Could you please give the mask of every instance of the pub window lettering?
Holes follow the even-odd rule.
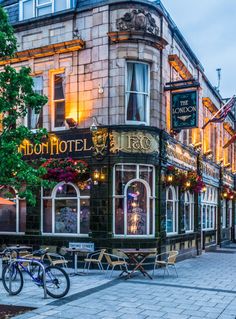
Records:
[[[41,16],[57,12],[68,9],[71,7],[71,1],[69,0],[20,0],[19,5],[19,9],[20,15],[19,13],[20,20],[24,20]]]
[[[149,123],[149,100],[150,82],[149,78],[150,70],[149,65],[145,63],[127,62],[126,87],[126,123],[134,124],[136,123],[140,124],[140,123],[148,125]]]

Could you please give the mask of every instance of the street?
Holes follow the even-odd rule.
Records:
[[[63,318],[63,319],[76,317],[84,319],[100,318],[141,319],[149,318],[190,319],[205,318],[236,319],[236,278],[235,274],[236,264],[236,249],[221,249],[221,252],[209,252],[197,257],[176,263],[179,276],[177,279],[172,269],[171,275],[163,277],[163,269],[157,270],[153,280],[147,279],[140,274],[129,280],[117,279],[119,271],[115,272],[111,279],[107,279],[105,275],[93,269],[87,276],[71,277],[71,287],[70,292],[65,298],[57,300],[51,298],[43,299],[43,291],[27,280],[20,295],[16,296],[8,296],[1,285],[0,292],[1,304],[9,304],[36,307],[37,309],[15,317],[24,319]]]

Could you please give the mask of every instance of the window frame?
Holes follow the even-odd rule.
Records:
[[[56,118],[55,117],[56,112],[55,106],[55,102],[60,102],[64,101],[65,105],[65,114],[66,112],[66,73],[65,68],[61,68],[61,69],[52,70],[48,71],[50,72],[50,85],[51,83],[50,92],[50,98],[51,122],[51,130],[54,131],[59,131],[64,130],[66,129],[65,120],[64,118],[64,126],[59,127],[55,126],[55,122]],[[64,83],[65,89],[64,96],[64,100],[60,99],[61,100],[54,100],[54,96],[55,88],[54,83],[55,85],[54,77],[55,79],[55,75],[59,75],[60,74],[64,74],[65,80],[65,85]],[[66,116],[65,117],[66,119]]]
[[[201,194],[201,227],[203,231],[208,231],[215,230],[216,228],[216,217],[218,205],[217,199],[218,200],[217,192],[217,188],[212,186],[207,186],[207,188],[205,192]],[[205,215],[205,227],[203,227],[203,221]],[[203,208],[203,207],[205,207],[205,213]]]
[[[155,192],[155,166],[146,164],[128,163],[116,163],[113,168],[113,202],[112,200],[113,206],[113,223],[112,227],[113,231],[113,236],[116,238],[155,238],[155,199],[156,201]],[[149,209],[149,213],[147,210],[147,220],[149,223],[147,226],[147,234],[143,235],[133,235],[127,234],[127,198],[126,193],[128,186],[134,182],[134,181],[143,183],[145,185],[147,193],[147,209]],[[136,166],[135,178],[133,178],[127,182],[123,190],[123,194],[121,195],[116,194],[116,169],[117,165],[122,167],[127,166]],[[116,234],[116,199],[123,199],[124,209],[124,234]],[[139,178],[140,172],[140,166],[152,167],[152,190],[148,182],[143,179]],[[150,222],[152,216],[152,229],[150,234]],[[152,205],[150,205],[150,201],[152,201]],[[152,210],[151,207],[152,206]]]
[[[194,194],[193,194],[188,191],[187,190],[184,194],[184,210],[185,210],[185,206],[186,204],[187,202],[189,206],[190,207],[189,214],[190,225],[190,229],[188,230],[185,229],[186,228],[185,221],[185,217],[184,219],[184,226],[185,232],[188,233],[192,233],[194,230]],[[188,202],[186,201],[186,197],[190,198]],[[186,212],[184,211],[184,216],[185,216]]]
[[[64,10],[57,11],[55,11],[55,2],[58,0],[47,0],[49,1],[45,4],[38,4],[38,1],[40,0],[31,0],[33,1],[32,12],[32,17],[30,18],[24,19],[23,4],[28,1],[31,1],[29,0],[20,0],[19,3],[19,21],[24,21],[30,19],[43,17],[44,15],[38,15],[37,14],[37,9],[40,8],[49,6],[51,3],[51,7],[52,11],[49,13],[45,14],[45,15],[49,14],[52,14],[60,12]],[[69,10],[68,9],[72,8],[71,2],[70,0],[66,0],[66,8],[65,10]]]
[[[166,224],[166,228],[165,228],[167,236],[172,236],[178,234],[178,222],[179,218],[178,203],[179,205],[178,192],[179,191],[178,187],[170,186],[169,185],[166,189],[166,210],[165,214]],[[172,229],[176,231],[168,232],[167,231],[167,204],[168,202],[172,202],[173,212],[173,225]],[[172,192],[173,199],[171,200],[168,199],[168,193],[170,189]]]
[[[41,108],[39,115],[39,120],[41,115],[42,117],[42,126],[34,128],[30,128],[29,125],[29,121],[33,119],[30,119],[29,116],[29,108],[28,106],[28,110],[25,122],[26,126],[33,132],[36,132],[38,129],[43,128],[44,124],[43,126],[43,109],[44,107]],[[33,79],[39,77],[43,78],[42,79],[42,96],[44,92],[44,77],[42,73],[38,73],[40,74],[36,74],[32,76]],[[33,88],[34,90],[35,92],[35,88]]]
[[[15,235],[16,234],[23,235],[26,233],[21,231],[20,230],[20,201],[26,200],[20,198],[14,188],[15,195],[14,199],[10,198],[5,198],[7,199],[15,202],[16,214],[16,223],[15,227],[16,231],[0,231],[1,236],[2,235],[6,234],[11,235],[11,234]]]
[[[86,234],[81,234],[80,231],[80,216],[81,200],[86,199],[90,200],[91,196],[85,195],[87,196],[81,196],[80,191],[76,184],[70,183],[60,182],[52,189],[51,194],[50,196],[43,196],[43,188],[41,188],[41,232],[43,236],[58,236],[67,237],[88,237],[90,233]],[[77,201],[77,232],[75,233],[61,233],[55,232],[55,202],[58,198],[59,200],[68,199],[76,199]],[[52,220],[52,232],[44,232],[43,225],[44,219],[44,200],[51,200],[52,208],[51,216]],[[78,197],[56,197],[56,194],[59,187],[65,185],[70,185],[75,189],[77,196]]]
[[[150,125],[150,65],[148,62],[135,60],[126,60],[125,67],[125,124],[134,125],[143,125],[147,126]],[[133,91],[128,91],[127,89],[128,69],[128,63],[138,64],[142,64],[147,65],[148,69],[148,77],[147,82],[148,80],[147,91],[149,93]],[[130,93],[135,94],[133,93],[139,94],[143,94],[145,97],[146,95],[146,106],[145,111],[146,121],[137,121],[127,120],[128,101],[127,97],[128,93]]]

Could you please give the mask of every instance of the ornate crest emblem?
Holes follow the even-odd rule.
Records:
[[[142,9],[135,9],[130,12],[126,12],[124,16],[123,17],[116,20],[116,26],[119,31],[142,31],[146,33],[149,33],[153,35],[158,36],[159,34],[159,29],[157,25],[155,20],[150,13]]]
[[[97,131],[93,132],[92,133],[93,151],[93,155],[98,159],[102,159],[105,155],[107,151],[107,146],[108,130],[105,128],[99,128]]]

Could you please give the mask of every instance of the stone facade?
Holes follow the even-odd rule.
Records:
[[[235,206],[234,201],[227,199],[227,203],[223,204],[222,195],[223,179],[224,173],[231,177],[228,187],[234,190],[235,152],[234,143],[230,147],[231,157],[228,150],[222,148],[234,131],[234,116],[229,114],[224,124],[210,124],[203,131],[202,127],[223,104],[222,98],[205,77],[203,68],[162,5],[147,1],[94,1],[78,1],[76,8],[73,0],[68,10],[26,20],[19,21],[19,1],[0,1],[8,12],[10,21],[14,26],[19,46],[17,56],[10,63],[17,69],[23,66],[30,66],[33,76],[43,76],[43,92],[50,99],[43,109],[43,125],[49,132],[53,132],[53,102],[52,79],[56,73],[65,73],[65,118],[72,118],[78,123],[79,129],[74,132],[75,137],[91,126],[94,117],[101,126],[111,130],[117,127],[128,134],[132,129],[146,131],[151,127],[160,138],[160,156],[147,155],[133,151],[129,156],[122,153],[115,156],[108,154],[101,159],[92,158],[88,160],[93,168],[105,169],[107,173],[107,182],[92,186],[90,207],[91,213],[91,232],[83,240],[92,240],[100,247],[116,248],[122,246],[135,246],[144,247],[153,246],[163,249],[175,248],[184,252],[199,253],[203,248],[233,239],[234,214]],[[149,164],[155,167],[155,184],[154,231],[153,236],[120,237],[114,235],[114,224],[115,214],[113,189],[114,185],[114,168],[117,163],[131,164]],[[203,177],[208,188],[216,191],[217,200],[209,206],[214,208],[214,226],[202,228],[202,213],[208,204],[200,205],[204,195],[194,195],[194,228],[189,232],[184,229],[184,216],[185,195],[180,192],[178,199],[178,230],[170,236],[166,232],[166,197],[165,176],[168,165],[173,165],[186,172],[190,169],[183,160],[172,160],[168,153],[167,147],[168,141],[175,144],[176,149],[181,148],[197,160],[194,169],[201,175],[200,169],[202,163],[215,169],[220,181],[216,182],[210,167]],[[168,82],[173,84],[177,81],[191,80],[195,78],[199,83],[198,97],[199,119],[199,126],[190,130],[183,130],[173,137],[170,121],[171,90],[165,90]],[[150,73],[149,103],[148,120],[145,126],[126,124],[126,95],[127,65],[128,61],[145,63],[149,67]],[[57,246],[65,245],[70,239],[66,237],[41,235],[40,216],[43,208],[28,208],[28,223],[35,229],[28,229],[31,236],[19,237],[19,241],[35,242],[35,233],[39,235],[39,240],[42,245],[48,237]],[[223,230],[222,218],[228,218]],[[73,240],[78,241],[80,236],[74,236]],[[222,217],[223,205],[226,211]],[[5,63],[0,60],[0,66]]]

